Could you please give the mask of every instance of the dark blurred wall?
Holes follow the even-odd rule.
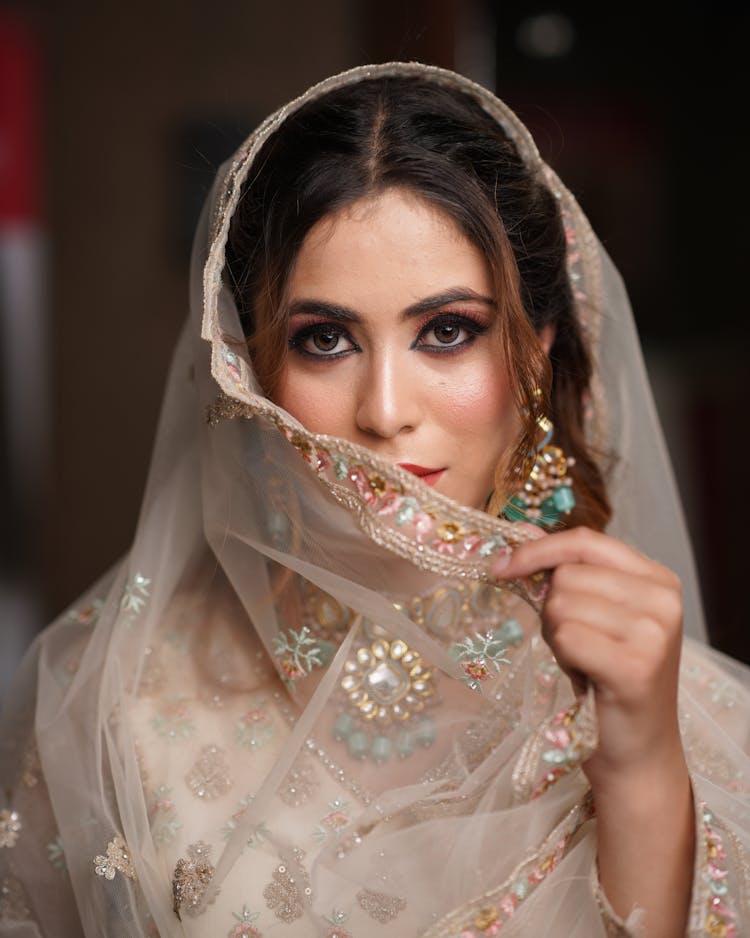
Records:
[[[37,552],[46,616],[55,615],[127,549],[134,531],[170,355],[188,306],[183,197],[208,192],[214,168],[195,142],[209,138],[213,157],[226,158],[255,122],[318,79],[359,61],[357,7],[345,0],[319,0],[314,4],[287,2],[149,3],[137,0],[122,4],[67,0],[63,3],[37,1],[13,5],[37,32],[45,57],[46,183],[51,248],[50,325],[53,435],[49,492],[41,540]]]

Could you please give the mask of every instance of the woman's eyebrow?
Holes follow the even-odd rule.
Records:
[[[455,287],[423,299],[411,304],[402,311],[401,318],[407,319],[434,311],[452,303],[463,302],[479,302],[494,308],[496,304],[492,298],[484,296],[469,288]],[[324,316],[336,321],[349,322],[361,322],[361,315],[352,309],[341,305],[314,299],[296,299],[289,304],[289,317],[306,314]]]
[[[495,301],[490,297],[486,297],[467,287],[454,287],[435,295],[428,297],[408,306],[402,313],[402,318],[406,319],[436,310],[452,303],[463,302],[478,302],[495,307]]]

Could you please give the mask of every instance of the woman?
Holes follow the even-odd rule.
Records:
[[[542,162],[519,121],[491,95],[454,74],[411,63],[362,68],[330,79],[267,119],[220,174],[195,242],[190,319],[176,352],[139,528],[130,557],[42,637],[19,679],[4,729],[3,908],[6,933],[36,935],[432,935],[738,935],[747,917],[747,673],[695,643],[684,647],[678,711],[681,623],[699,635],[701,623],[690,558],[625,296],[616,274],[571,196]]]

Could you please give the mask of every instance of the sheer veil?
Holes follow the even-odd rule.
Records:
[[[263,395],[254,375],[233,297],[222,275],[229,224],[259,149],[294,110],[338,87],[381,76],[414,75],[467,92],[496,120],[558,199],[568,238],[568,273],[596,367],[587,433],[596,450],[616,455],[611,467],[612,533],[678,571],[683,581],[687,635],[683,714],[697,797],[731,820],[733,850],[747,845],[746,673],[703,647],[704,626],[690,547],[625,288],[575,200],[540,157],[526,129],[500,100],[457,74],[418,64],[393,63],[360,68],[329,78],[266,119],[219,173],[197,230],[192,259],[190,311],[174,355],[138,528],[130,553],[38,640],[19,674],[3,724],[2,784],[7,796],[5,866],[0,908],[13,935],[75,935],[118,936],[408,935],[605,935],[614,921],[595,882],[596,824],[580,765],[597,743],[591,697],[576,699],[539,634],[538,614],[544,583],[526,580],[498,590],[488,574],[493,560],[528,537],[522,527],[457,504],[361,446],[312,433]],[[699,850],[691,927],[701,935],[712,888]]]

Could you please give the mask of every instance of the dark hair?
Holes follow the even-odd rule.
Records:
[[[325,216],[357,200],[392,187],[406,188],[448,213],[488,260],[495,284],[503,354],[519,412],[524,413],[522,434],[515,452],[498,470],[497,487],[507,491],[519,487],[538,436],[537,417],[551,411],[555,429],[555,443],[576,460],[571,469],[578,503],[567,523],[603,528],[611,513],[601,472],[584,439],[583,408],[591,377],[591,363],[575,313],[566,268],[566,239],[556,198],[526,167],[512,141],[470,95],[417,77],[389,77],[365,80],[330,92],[300,107],[263,144],[244,187],[230,228],[226,266],[260,383],[271,396],[287,351],[284,294],[287,276],[308,231]],[[549,323],[556,328],[549,360],[540,347],[536,334]]]

